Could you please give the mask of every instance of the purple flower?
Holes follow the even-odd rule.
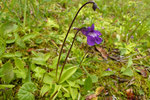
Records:
[[[93,26],[86,28],[82,28],[81,31],[87,38],[87,44],[91,46],[95,45],[96,44],[94,43],[99,44],[102,42],[102,38],[98,37],[101,35],[102,35],[99,31],[95,30],[94,29],[94,24],[91,25]]]
[[[104,71],[113,71],[109,68],[108,68]]]
[[[132,39],[135,37],[132,35],[131,38]]]

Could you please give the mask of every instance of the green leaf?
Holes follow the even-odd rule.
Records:
[[[18,26],[15,24],[7,22],[7,23],[2,24],[2,26],[0,28],[0,34],[1,32],[0,36],[1,36],[6,39],[7,38],[7,34],[11,32],[14,32],[17,28]]]
[[[7,53],[2,56],[3,57],[8,58],[15,57],[15,54],[13,53]]]
[[[45,69],[39,68],[41,67],[37,67],[33,70],[36,72],[35,75],[37,78],[42,78],[45,72],[46,72]]]
[[[132,66],[133,62],[132,63],[132,58],[131,56],[128,60],[128,64],[127,67],[128,67]]]
[[[133,76],[133,72],[131,68],[127,67],[129,68],[127,68],[123,71],[122,75],[131,76],[129,77]]]
[[[64,91],[59,91],[58,95],[57,96],[58,98],[62,98],[64,94],[61,93]]]
[[[11,63],[10,62],[11,61],[6,62],[2,67],[2,76],[3,74],[2,78],[5,83],[9,83],[13,80],[14,76],[13,67]]]
[[[37,64],[31,63],[31,70],[34,71],[37,66],[35,65]]]
[[[40,65],[42,65],[46,66],[46,63],[42,57],[36,57],[32,58],[33,63]]]
[[[73,67],[69,68],[64,71],[60,80],[59,83],[62,83],[72,76],[76,71],[78,68],[79,67]]]
[[[31,51],[33,55],[38,57],[39,55],[39,54],[32,50],[33,51]]]
[[[0,89],[12,88],[16,86],[14,85],[10,85],[0,84]]]
[[[25,70],[24,65],[25,67],[25,63],[19,58],[15,58],[15,65],[17,69],[15,69],[15,71],[13,72],[15,72],[17,77],[20,78],[21,78],[25,79],[27,74],[27,70]]]
[[[27,79],[26,78],[27,74],[26,76],[26,71],[22,69],[23,70],[15,69],[14,72],[16,74],[17,78]]]
[[[2,57],[8,58],[15,57],[21,57],[22,55],[22,53],[18,51],[19,52],[11,53],[5,53]]]
[[[70,97],[70,94],[69,93],[65,93],[64,96],[65,97]]]
[[[77,82],[75,81],[66,80],[66,81],[69,85],[70,86],[74,88],[79,88],[79,85],[75,83]],[[65,86],[64,84],[63,86]]]
[[[5,41],[7,42],[5,43],[9,44],[13,43],[17,40],[15,39],[10,39]]]
[[[59,27],[59,25],[53,20],[49,18],[48,19],[48,20],[46,24],[46,26],[53,28],[51,27],[53,27],[58,29]]]
[[[124,67],[121,68],[121,73],[125,71],[127,69]]]
[[[83,74],[82,70],[79,68],[78,68],[76,72],[71,76],[73,77],[70,77],[70,80],[75,80],[82,76]]]
[[[120,55],[122,55],[126,54],[127,50],[126,48],[122,48],[121,50],[120,48],[120,53],[121,51]]]
[[[53,64],[49,66],[49,68],[53,68],[56,67],[58,59],[58,57],[57,55],[54,59],[53,57],[52,63]]]
[[[141,89],[138,91],[140,95],[144,95],[145,94],[143,90]]]
[[[43,82],[47,84],[51,84],[53,82],[53,78],[50,77],[49,74],[45,74],[44,77]]]
[[[18,99],[21,100],[35,100],[34,94],[33,94],[37,89],[37,87],[33,84],[35,83],[30,82],[26,82],[28,83],[23,84],[21,88],[19,90],[18,95]]]
[[[44,54],[44,58],[43,56],[45,62],[46,61],[49,59],[50,55],[50,53],[48,53]]]
[[[71,81],[67,80],[67,84],[68,82],[69,86],[73,87],[71,86],[75,86],[75,81]]]
[[[56,78],[56,70],[54,70],[48,73],[50,76],[51,77],[55,80]],[[60,69],[58,69],[58,73],[57,78],[58,78],[60,71]]]
[[[56,85],[55,83],[53,86],[54,86],[54,89],[53,92],[51,93],[51,97],[55,94],[55,95],[52,100],[55,100],[55,99],[57,96],[62,86],[61,85]],[[57,92],[57,93],[56,92]],[[55,93],[56,93],[56,94]]]
[[[98,82],[98,77],[95,75],[90,75],[91,79],[92,79],[92,83],[94,83]]]
[[[15,61],[15,65],[18,69],[22,70],[20,69],[24,69],[25,64],[20,58],[16,58],[14,59]]]
[[[84,90],[87,91],[91,89],[92,87],[92,80],[90,76],[88,76],[85,81],[84,84]]]
[[[83,86],[84,84],[84,80],[82,79],[83,80],[79,79],[75,82],[78,84]]]
[[[6,48],[6,43],[3,39],[3,38],[0,37],[0,56],[5,52]]]
[[[105,71],[102,73],[102,77],[114,75],[114,72],[112,71]]]
[[[39,65],[43,65],[47,66],[46,62],[49,58],[50,57],[50,53],[42,54],[44,53],[39,53],[35,55],[37,56],[32,58],[32,62]]]
[[[26,46],[24,42],[17,33],[14,34],[15,36],[16,41],[15,41],[17,45],[21,47],[21,48],[25,48]]]
[[[50,85],[48,85],[44,84],[40,91],[40,93],[42,96],[47,92],[50,90]]]
[[[37,36],[41,34],[37,33],[32,33],[30,34],[24,35],[21,39],[24,41],[26,41],[36,37]]]
[[[43,41],[43,39],[37,38],[35,41],[36,44],[41,44]]]
[[[72,99],[75,100],[76,100],[78,92],[77,88],[75,88],[69,87]]]

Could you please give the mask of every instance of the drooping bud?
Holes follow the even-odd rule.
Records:
[[[98,8],[96,3],[93,3],[93,7],[92,7],[94,11]]]

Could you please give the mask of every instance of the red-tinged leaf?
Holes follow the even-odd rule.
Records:
[[[34,50],[34,48],[30,48],[26,51],[28,52],[32,52],[30,51]]]
[[[102,57],[106,60],[108,59],[108,54],[104,48],[102,47],[96,47],[97,50],[101,53]]]
[[[143,67],[141,66],[136,68],[141,75],[146,78],[147,76],[148,78],[148,73],[146,69]]]
[[[88,95],[86,98],[86,100],[97,100],[97,98],[96,94],[90,94],[92,95]]]

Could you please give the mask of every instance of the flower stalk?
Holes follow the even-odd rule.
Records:
[[[87,2],[80,7],[80,8],[77,12],[69,27],[69,28],[65,37],[63,43],[61,47],[61,50],[60,50],[58,59],[56,67],[56,80],[57,82],[57,78],[58,68],[61,56],[63,48],[69,33],[72,26],[75,20],[82,8],[88,4],[92,3],[93,5],[93,10],[96,10],[97,5],[94,3],[96,2],[90,1],[88,2]],[[60,80],[62,72],[64,68],[65,67],[62,67],[61,72],[59,77],[59,81]],[[62,65],[64,66],[66,62],[65,60],[65,63]],[[79,32],[78,30],[76,34]],[[74,39],[75,39],[75,38],[74,37]],[[73,41],[74,41],[74,40],[73,39]],[[72,43],[72,45],[73,45],[73,44]],[[70,50],[71,50],[71,49],[70,48]],[[70,51],[69,52],[70,54]],[[69,54],[68,53],[68,55],[69,55]],[[66,59],[67,61],[67,58]]]
[[[73,45],[76,37],[80,30],[77,30],[77,31],[74,37],[71,45],[68,52],[64,62],[60,73],[58,83],[60,79],[65,65],[68,57],[72,48]]]

